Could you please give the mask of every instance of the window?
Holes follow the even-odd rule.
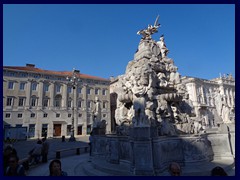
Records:
[[[21,82],[20,85],[19,89],[22,90],[26,89],[25,88],[25,84],[27,84],[25,82]]]
[[[13,97],[7,97],[7,102],[6,106],[12,106],[13,104]]]
[[[9,75],[10,76],[15,76],[15,73],[14,72],[10,72]]]
[[[61,92],[61,85],[56,85],[56,92],[59,93]]]
[[[106,109],[107,107],[107,102],[103,102],[103,109]]]
[[[25,98],[23,97],[19,97],[19,101],[18,106],[22,107],[23,105],[24,107]]]
[[[5,118],[10,118],[11,116],[11,114],[10,113],[6,113],[5,116]]]
[[[91,108],[91,101],[88,101],[87,106],[89,108]]]
[[[44,84],[44,88],[43,86],[44,90],[44,92],[48,92],[49,90],[49,84]]]
[[[20,75],[18,76],[23,77],[27,77],[27,73],[20,73]]]
[[[106,90],[104,88],[102,91],[102,95],[106,95]]]
[[[78,102],[78,108],[81,108],[82,106],[82,101],[80,99]]]
[[[44,113],[43,116],[45,118],[47,118],[48,114],[46,113]]]
[[[31,99],[31,106],[33,107],[37,106],[37,99],[34,95]]]
[[[78,93],[81,94],[82,92],[81,93],[82,89],[83,88],[78,87]]]
[[[67,107],[70,108],[71,108],[72,102],[72,100],[68,100],[68,102]]]
[[[71,116],[71,114],[68,114],[68,118],[72,117]]]
[[[19,115],[18,113],[18,118],[22,118],[22,113],[20,113]]]
[[[9,83],[8,81],[8,89],[14,89],[14,82],[10,81]]]
[[[82,117],[82,114],[79,114],[78,117]]]
[[[35,117],[35,113],[31,113],[30,117],[33,118]]]
[[[67,92],[70,93],[72,92],[72,87],[69,87],[68,85]]]
[[[56,118],[59,118],[60,116],[60,114],[58,112],[56,115]]]
[[[55,98],[54,106],[59,108],[60,106],[61,108],[61,99],[62,99],[61,95],[57,95]]]
[[[91,89],[89,88],[87,88],[87,94],[90,95],[91,93]]]
[[[48,107],[48,104],[49,100],[45,98],[43,100],[43,107]]]
[[[35,82],[33,83],[32,84],[32,88],[30,88],[34,91],[38,90],[37,89],[37,83]]]
[[[98,95],[99,93],[99,89],[95,89],[95,95]]]

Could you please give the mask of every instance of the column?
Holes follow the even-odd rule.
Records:
[[[74,119],[74,136],[78,135],[77,134],[78,126],[78,121],[77,108],[77,104],[76,103],[77,99],[76,101],[77,86],[74,85],[73,92],[73,101],[74,115],[73,113]]]
[[[51,82],[50,87],[50,108],[51,110],[54,106],[54,101],[55,87],[54,89],[55,85],[54,82]]]
[[[42,104],[43,96],[43,83],[41,80],[39,83],[38,98],[39,96],[38,100],[38,104],[37,109],[42,109],[43,102]]]
[[[31,91],[31,82],[29,79],[26,86],[26,97],[25,108],[29,108],[30,106]]]
[[[63,84],[63,97],[62,95],[63,104],[62,108],[65,109],[67,109],[67,103],[68,97],[67,88],[67,84]]]

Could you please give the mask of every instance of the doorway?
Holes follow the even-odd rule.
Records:
[[[77,135],[82,135],[82,126],[78,126],[78,130]]]
[[[53,136],[61,136],[61,124],[54,124],[54,131]]]

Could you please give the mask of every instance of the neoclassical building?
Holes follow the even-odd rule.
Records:
[[[187,91],[189,95],[190,104],[192,104],[196,115],[204,120],[206,126],[210,126],[210,127],[214,126],[219,122],[223,121],[225,123],[231,122],[235,122],[235,82],[234,78],[230,75],[224,75],[214,79],[208,80],[199,78],[187,77],[186,76],[181,78],[182,83],[185,84]]]
[[[72,124],[74,123],[74,134],[77,136],[89,134],[92,128],[95,99],[99,99],[101,106],[101,118],[107,121],[107,132],[111,132],[110,101],[110,93],[109,86],[110,82],[108,79],[82,74],[77,70],[67,72],[53,71],[36,68],[34,64],[26,64],[26,66],[3,66],[3,114],[4,128],[11,127],[27,127],[29,137],[40,138],[46,132],[48,137],[59,136],[70,136]],[[74,85],[70,80],[73,73],[76,75],[77,80]]]

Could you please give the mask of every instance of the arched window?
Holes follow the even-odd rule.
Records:
[[[61,95],[56,95],[54,101],[54,107],[56,107],[60,108],[62,104],[61,105],[62,97]]]

